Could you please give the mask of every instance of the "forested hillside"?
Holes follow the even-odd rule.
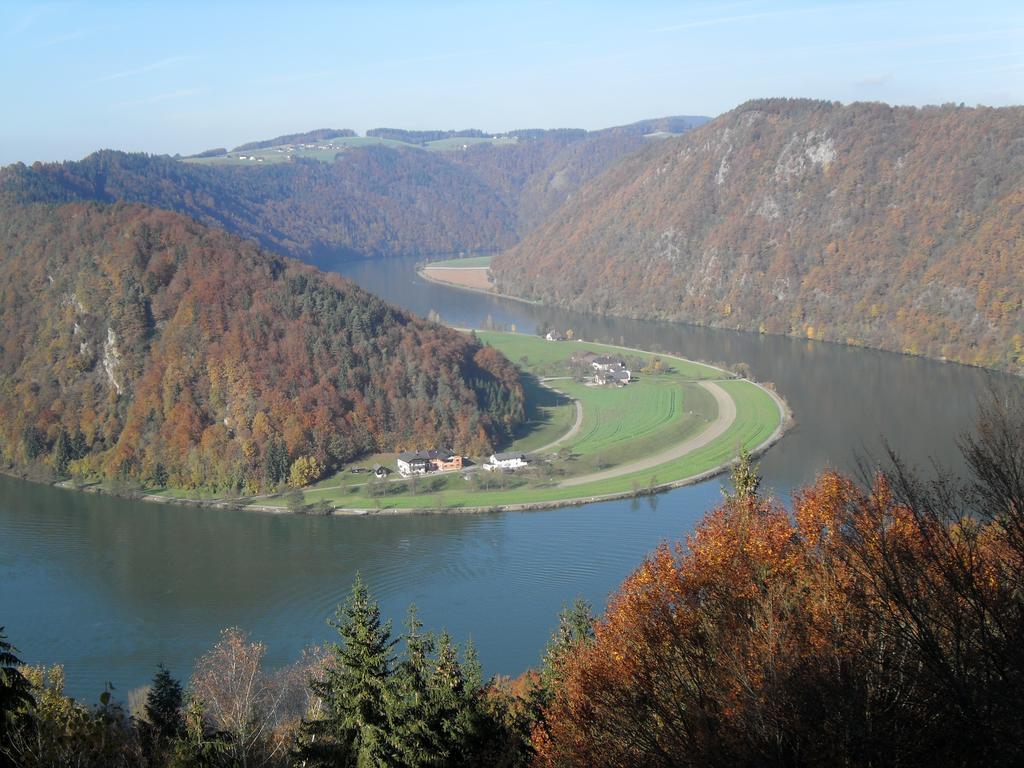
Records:
[[[480,144],[452,155],[452,159],[463,164],[500,193],[516,217],[518,235],[526,234],[540,224],[583,185],[622,159],[657,140],[650,135],[661,132],[683,133],[707,122],[707,117],[678,116],[637,122],[629,125],[588,132],[577,129],[537,131],[526,130],[509,132],[518,142],[513,145]]]
[[[96,152],[81,161],[56,164],[13,165],[0,170],[0,198],[13,202],[64,202],[83,200],[136,202],[184,213],[206,224],[217,225],[285,254],[302,257],[326,250],[367,257],[491,250],[514,243],[515,217],[498,195],[472,174],[436,154],[416,149],[402,150],[380,147],[369,147],[343,152],[332,164],[306,160],[256,167],[210,167],[180,162],[170,158],[109,151]]]
[[[122,476],[160,485],[246,490],[272,487],[287,479],[309,480],[367,451],[446,446],[470,453],[483,452],[522,419],[523,397],[516,370],[499,353],[463,335],[393,308],[343,279],[259,250],[254,244],[172,213],[128,204],[6,205],[0,219],[0,446],[4,460],[21,466],[47,464],[58,474]]]
[[[588,185],[515,248],[495,259],[492,270],[502,291],[587,311],[660,318],[878,347],[1018,371],[1024,367],[1024,108],[895,108],[880,104],[840,104],[798,100],[751,101],[685,136],[667,139],[630,157]]]
[[[484,136],[481,131],[403,131],[379,128],[369,134],[410,142],[410,147],[352,147],[338,153],[330,164],[309,159],[249,166],[205,166],[162,157],[102,150],[76,162],[9,166],[0,170],[0,199],[12,203],[42,202],[59,203],[80,200],[135,202],[184,213],[206,224],[217,225],[284,254],[315,261],[322,254],[369,257],[488,252],[508,247],[570,196],[582,182],[649,142],[643,135],[661,129],[681,131],[701,122],[704,118],[666,118],[603,131],[564,130],[511,132],[514,143],[482,144],[462,150],[427,152],[412,143],[456,136]],[[334,134],[351,135],[352,131],[326,129],[245,144],[235,150],[260,148]],[[222,155],[221,148],[201,154]]]

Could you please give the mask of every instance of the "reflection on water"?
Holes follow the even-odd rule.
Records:
[[[758,381],[773,382],[795,411],[797,427],[764,458],[763,469],[771,485],[783,492],[806,482],[825,466],[851,471],[856,468],[855,453],[880,454],[882,434],[899,452],[924,465],[930,456],[953,468],[961,467],[952,438],[972,425],[977,397],[984,395],[990,380],[1009,378],[968,367],[819,342],[674,324],[596,317],[450,289],[419,278],[412,259],[398,261],[383,269],[377,262],[323,263],[323,268],[334,268],[392,302],[424,315],[433,308],[447,324],[480,328],[488,315],[496,324],[515,325],[520,332],[532,332],[540,322],[557,329],[572,328],[578,337],[728,364],[746,362]]]
[[[239,625],[267,644],[270,664],[286,664],[303,645],[331,638],[325,620],[360,570],[398,627],[409,603],[416,602],[427,627],[447,627],[460,641],[473,636],[487,672],[515,674],[536,661],[562,604],[581,594],[599,604],[660,540],[682,538],[704,511],[720,498],[718,480],[638,502],[623,501],[534,513],[323,519],[154,505],[74,493],[0,477],[0,621],[27,661],[67,664],[71,693],[94,698],[108,679],[123,692],[147,681],[161,660],[182,678],[223,627]],[[419,280],[410,261],[334,264],[370,290],[423,315],[434,308],[448,323],[479,326],[489,314],[493,322],[531,331],[537,323],[573,329],[578,336],[712,361],[747,362],[758,379],[773,382],[794,408],[798,426],[761,461],[767,485],[783,496],[826,466],[853,470],[855,450],[878,452],[880,434],[919,465],[931,456],[958,468],[951,437],[970,426],[975,401],[993,375],[977,370],[833,345],[668,324],[595,318],[449,289]]]
[[[661,539],[681,537],[718,494],[718,486],[708,483],[655,505],[605,504],[545,512],[496,515],[434,515],[369,518],[310,518],[168,506],[85,495],[0,477],[0,619],[28,662],[66,662],[72,692],[92,697],[111,679],[121,691],[144,683],[161,660],[179,675],[187,675],[193,659],[213,643],[220,628],[237,624],[268,644],[270,664],[286,664],[305,645],[332,637],[324,620],[347,593],[356,572],[361,570],[385,611],[399,626],[409,603],[416,603],[427,626],[446,627],[461,640],[473,636],[489,672],[516,673],[535,662],[563,602],[581,594],[598,603]]]

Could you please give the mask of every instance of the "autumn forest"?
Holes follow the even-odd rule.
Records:
[[[500,354],[456,332],[392,308],[340,278],[259,250],[256,245],[172,213],[127,204],[89,204],[23,206],[7,209],[0,238],[0,326],[4,345],[0,349],[0,438],[5,461],[16,467],[43,466],[57,476],[130,478],[151,485],[252,492],[271,489],[286,481],[302,486],[364,453],[439,444],[469,453],[483,453],[518,425],[523,413],[523,394],[516,370]]]
[[[862,459],[860,474],[828,470],[823,440],[801,454],[801,479],[776,496],[741,441],[716,468],[728,481],[689,488],[711,510],[699,520],[661,509],[676,533],[637,565],[609,571],[618,582],[606,604],[566,603],[549,643],[520,675],[485,677],[474,643],[422,625],[415,605],[396,629],[361,575],[331,617],[327,644],[286,625],[306,648],[291,665],[274,667],[257,632],[229,625],[180,680],[160,665],[148,686],[127,698],[109,686],[87,701],[70,696],[63,666],[35,663],[16,626],[0,627],[0,768],[172,768],[501,766],[507,768],[1017,766],[1024,762],[1024,408],[1018,375],[1024,372],[1024,109],[759,99],[714,118],[670,117],[601,130],[460,131],[323,129],[241,144],[235,151],[257,151],[292,142],[372,138],[324,160],[300,157],[248,167],[215,164],[223,148],[186,157],[101,150],[81,160],[0,168],[0,473],[78,488],[92,485],[127,496],[147,488],[235,503],[328,479],[360,484],[373,454],[444,448],[471,458],[514,447],[532,420],[554,419],[540,452],[580,463],[565,437],[590,426],[581,405],[479,337],[390,304],[323,266],[359,259],[375,266],[437,255],[494,254],[481,279],[508,296],[485,296],[497,308],[515,298],[583,313],[682,323],[804,339],[799,348],[834,342],[980,366],[991,383],[968,433],[945,436],[965,473],[921,469],[895,450]],[[431,530],[444,517],[423,515],[430,567],[406,572],[410,535],[390,537],[380,505],[343,521],[372,528],[400,583],[430,599],[429,574],[455,579],[457,543],[469,541],[479,574],[518,560],[493,522],[526,527],[542,514],[465,516],[465,527]],[[720,413],[696,409],[695,389],[665,384],[671,417],[701,436]],[[631,507],[613,547],[658,503],[656,478],[615,495]],[[628,412],[613,385],[664,374],[656,357],[596,391],[609,412]],[[440,483],[495,483],[513,493],[523,477],[495,461],[490,472],[448,474]],[[560,519],[570,537],[606,523],[592,495],[578,517]],[[362,568],[329,550],[322,582]],[[549,578],[575,578],[552,539]],[[706,375],[746,378],[752,366],[733,360]],[[588,545],[579,578],[608,565]],[[273,517],[274,523],[341,523],[337,518]],[[288,574],[303,574],[310,535],[301,545]],[[546,353],[574,333],[553,326]],[[813,433],[796,408],[794,433]],[[836,395],[826,387],[815,395],[830,409]],[[367,487],[388,488],[385,468]],[[804,396],[828,378],[808,376]]]

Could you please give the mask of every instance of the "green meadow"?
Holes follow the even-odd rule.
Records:
[[[337,154],[348,148],[357,148],[371,146],[382,146],[405,149],[420,149],[428,151],[458,151],[466,147],[482,144],[506,145],[516,143],[515,137],[481,138],[447,138],[421,144],[417,144],[379,137],[355,136],[347,136],[323,140],[316,142],[317,146],[300,148],[295,144],[290,152],[284,150],[288,145],[273,146],[239,152],[231,152],[223,156],[199,158],[194,157],[182,158],[185,162],[208,165],[234,165],[243,167],[286,162],[292,157],[308,158],[327,163],[333,162]],[[241,155],[247,158],[259,158],[259,160],[240,160]]]
[[[769,440],[779,427],[783,416],[774,398],[759,386],[712,367],[679,358],[620,347],[577,341],[549,342],[536,336],[477,330],[479,339],[496,347],[520,367],[527,400],[527,423],[500,448],[530,453],[551,446],[542,453],[536,454],[530,468],[511,474],[475,470],[404,479],[395,473],[383,482],[346,469],[304,490],[305,503],[326,502],[335,507],[365,509],[450,509],[565,502],[609,494],[634,493],[698,476],[731,462],[743,447],[753,451]],[[571,368],[569,358],[584,351],[620,356],[636,368],[637,380],[622,388],[590,386],[579,379],[580,367]],[[736,404],[736,418],[713,440],[673,459],[610,477],[616,468],[650,462],[684,441],[697,438],[718,419],[718,403],[701,381],[719,385]],[[394,469],[394,455],[381,454],[356,462],[359,467],[380,463]],[[639,373],[640,364],[646,365],[656,356],[661,360],[661,373]],[[601,473],[601,478],[569,487],[561,486],[562,481]],[[577,432],[553,446],[549,445],[570,433],[576,423],[576,400],[581,404],[583,416]],[[259,502],[285,506],[285,498],[273,498]],[[487,457],[469,457],[478,464]]]

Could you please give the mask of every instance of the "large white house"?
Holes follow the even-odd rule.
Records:
[[[427,451],[412,451],[401,453],[397,456],[397,466],[400,474],[407,477],[414,474],[423,474],[436,471],[448,471],[461,469],[463,465],[463,457],[459,454],[447,449],[434,449]]]
[[[407,477],[413,474],[424,474],[428,472],[430,467],[430,457],[428,451],[411,451],[402,453],[397,456],[397,467],[400,474]]]
[[[529,460],[526,454],[519,452],[503,452],[501,453],[495,453],[490,456],[489,463],[485,468],[492,469],[516,469],[528,466]]]

